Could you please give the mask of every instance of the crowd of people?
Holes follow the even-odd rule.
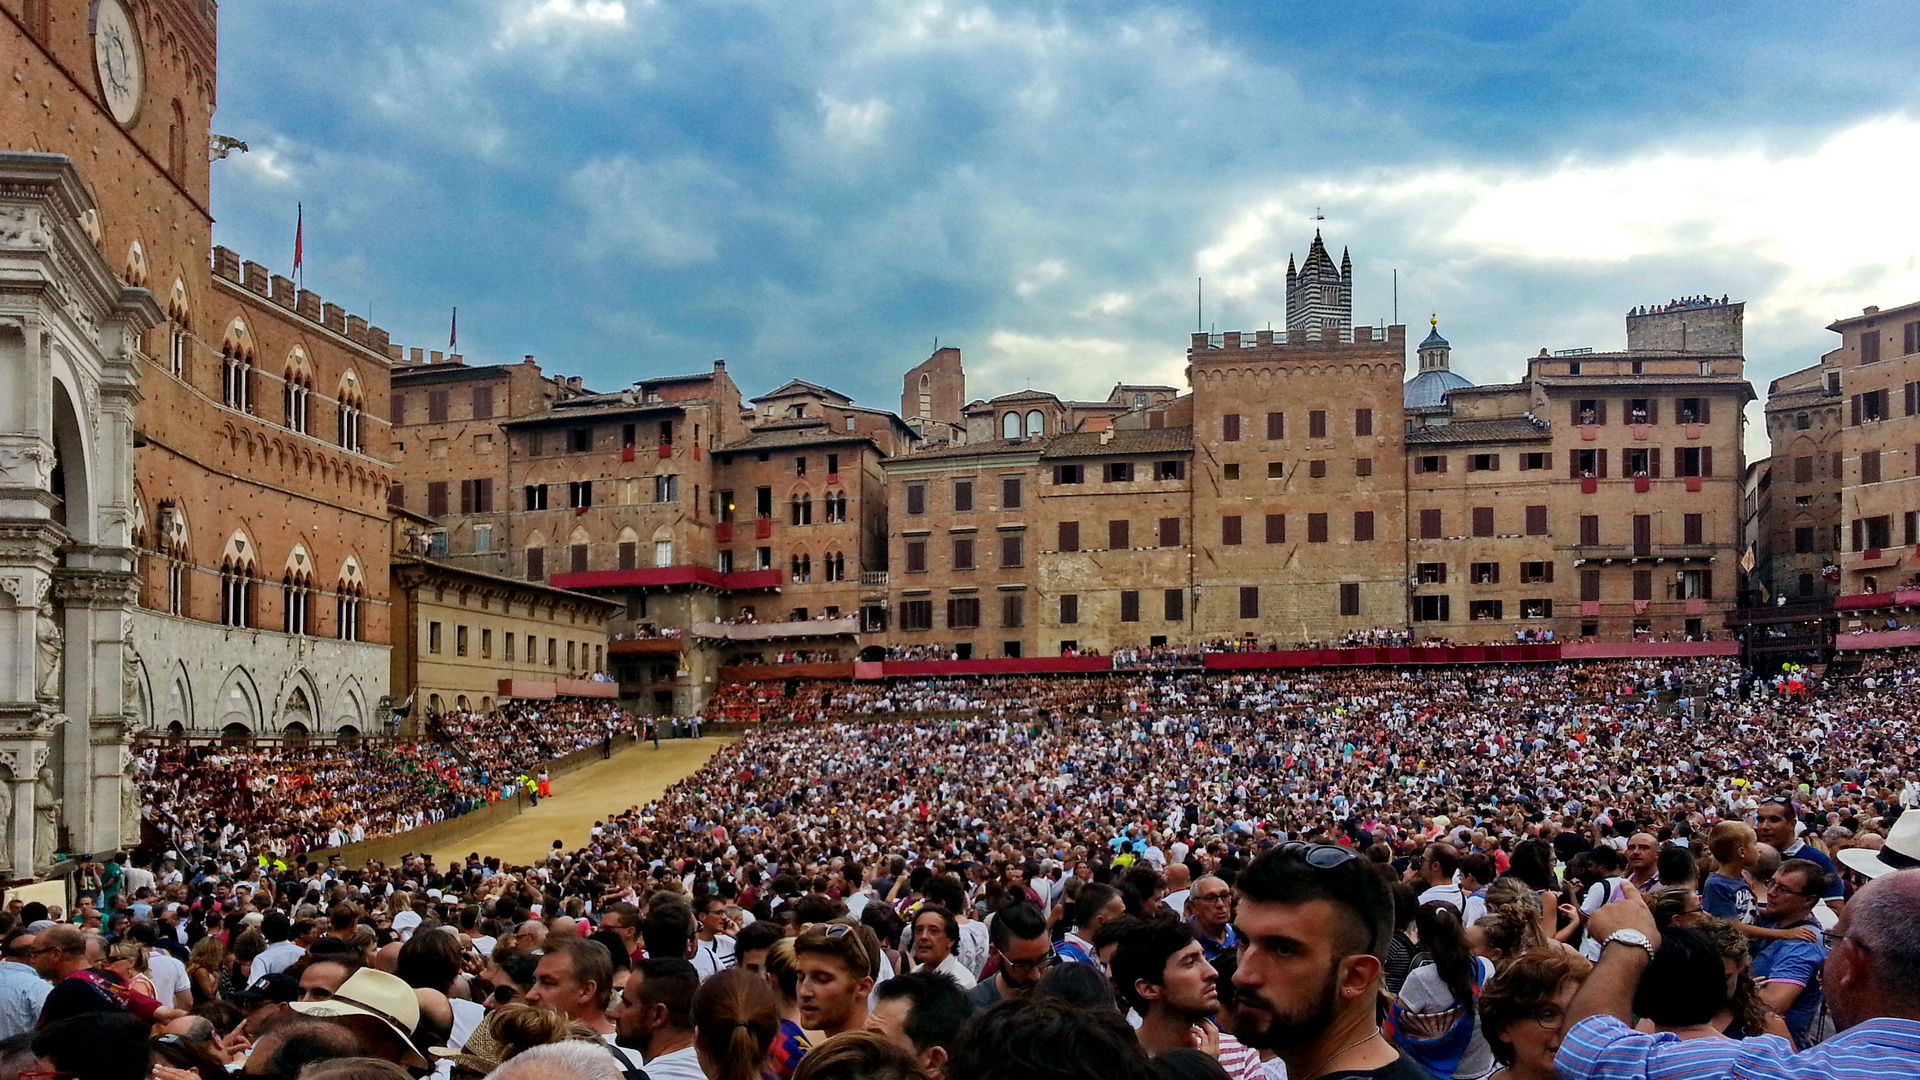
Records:
[[[1423,1080],[1903,1076],[1920,1067],[1920,854],[1913,667],[1848,678],[1754,679],[1722,660],[1214,674],[1174,670],[1088,676],[781,683],[772,701],[796,707],[789,723],[757,723],[655,802],[606,816],[583,846],[522,867],[477,855],[444,867],[414,855],[392,865],[307,864],[262,853],[249,827],[181,829],[155,872],[123,860],[81,879],[73,913],[23,906],[0,914],[0,1066],[70,1080],[214,1080],[224,1071],[296,1080],[467,1074],[513,1080],[1078,1080]]]
[[[212,834],[222,848],[240,844],[281,859],[411,830],[472,811],[523,790],[540,797],[544,763],[633,733],[633,721],[612,702],[508,702],[490,713],[460,711],[423,719],[430,738],[195,742],[167,739],[142,743],[137,756],[143,814],[176,848]]]

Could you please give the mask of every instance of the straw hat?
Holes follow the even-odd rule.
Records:
[[[401,1038],[407,1049],[407,1060],[400,1064],[427,1067],[431,1062],[415,1047],[414,1036],[420,1021],[419,1004],[413,988],[397,976],[371,968],[361,968],[344,981],[331,999],[307,1002],[297,1001],[289,1004],[293,1010],[306,1015],[324,1018],[369,1017],[382,1023]]]

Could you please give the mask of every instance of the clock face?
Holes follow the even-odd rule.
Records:
[[[100,0],[96,13],[94,34],[97,72],[105,102],[113,118],[123,126],[131,124],[138,113],[143,89],[143,65],[138,34],[132,19],[120,0]]]

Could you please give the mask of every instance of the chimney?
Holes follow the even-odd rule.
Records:
[[[530,365],[534,364],[536,360],[535,354],[525,354],[524,357],[523,362]]]

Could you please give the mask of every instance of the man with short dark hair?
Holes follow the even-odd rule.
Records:
[[[1459,867],[1459,853],[1450,843],[1430,843],[1424,850],[1419,867],[1420,879],[1428,886],[1419,896],[1419,903],[1423,905],[1430,902],[1442,901],[1451,905],[1458,911],[1464,911],[1465,899],[1462,889],[1455,881],[1455,875]]]
[[[1103,925],[1125,913],[1125,902],[1119,890],[1109,885],[1089,882],[1081,888],[1072,908],[1074,928],[1065,933],[1056,951],[1061,961],[1079,963],[1098,963],[1092,940]]]
[[[973,1012],[972,1004],[956,982],[940,971],[916,971],[887,980],[875,989],[876,1003],[869,1013],[865,1029],[884,1036],[915,1055],[930,1080],[944,1080],[944,1069],[954,1045]]]
[[[780,940],[786,936],[784,929],[771,919],[757,921],[742,928],[735,940],[735,957],[737,966],[761,975],[767,972],[767,952]]]
[[[734,937],[724,932],[727,927],[727,900],[709,892],[694,901],[697,924],[695,935],[695,951],[691,959],[703,979],[734,965],[736,947]]]
[[[1147,920],[1123,938],[1112,956],[1113,982],[1143,1021],[1136,1032],[1148,1054],[1205,1043],[1220,1005],[1216,969],[1207,961],[1195,931],[1183,924]],[[1218,1033],[1218,1060],[1232,1080],[1261,1080],[1259,1053],[1225,1033]]]
[[[1818,1015],[1821,1001],[1820,972],[1828,950],[1822,942],[1786,938],[1767,941],[1753,959],[1752,974],[1762,982],[1761,997],[1767,1008],[1783,1017],[1797,1048],[1807,1048],[1811,1026]],[[1825,895],[1830,877],[1818,863],[1802,858],[1783,861],[1769,885],[1755,887],[1763,892],[1760,915],[1762,925],[1784,930],[1804,926],[1818,926],[1812,911]]]
[[[696,923],[690,905],[673,894],[655,896],[640,924],[640,935],[645,947],[645,956],[652,958],[678,958],[689,959],[694,955]]]
[[[1845,890],[1832,859],[1825,853],[1810,845],[1796,833],[1796,807],[1791,799],[1783,796],[1769,796],[1761,800],[1755,811],[1754,828],[1759,841],[1776,849],[1783,860],[1800,859],[1814,862],[1824,874],[1825,890],[1821,898],[1836,915],[1845,908]]]
[[[956,954],[960,934],[958,922],[954,915],[943,907],[928,903],[915,914],[912,925],[913,957],[916,971],[939,972],[948,976],[964,991],[973,989],[977,982]]]
[[[815,924],[794,939],[795,965],[799,972],[797,992],[803,1026],[830,1036],[865,1027],[869,996],[875,982],[877,959],[869,942],[873,931],[849,921]]]
[[[1375,1018],[1394,906],[1382,880],[1348,849],[1334,845],[1289,843],[1261,854],[1235,879],[1239,896],[1234,926],[1242,942],[1234,978],[1233,1035],[1251,1047],[1274,1050],[1292,1077],[1309,1078],[1337,1075],[1346,1080],[1427,1080],[1429,1074],[1385,1040]]]
[[[621,940],[628,954],[630,967],[638,964],[646,955],[640,938],[641,912],[635,904],[622,901],[608,905],[601,913],[600,928],[614,932]]]
[[[966,995],[976,1010],[984,1009],[1002,999],[1022,996],[1034,986],[1055,961],[1044,914],[1033,905],[1021,902],[1008,905],[995,914],[990,925],[990,954],[997,966],[997,972],[991,977],[981,981]]]
[[[534,985],[526,994],[526,1003],[559,1012],[589,1027],[610,1044],[615,1042],[617,1028],[606,1014],[612,993],[612,958],[606,947],[598,942],[576,937],[550,938],[536,968]]]
[[[36,935],[18,928],[8,933],[0,947],[0,1039],[33,1031],[52,986],[34,970],[32,952]]]
[[[705,1080],[694,1045],[695,1027],[691,1006],[701,978],[693,964],[681,958],[647,959],[632,971],[612,1014],[617,1030],[617,1046],[640,1054],[648,1080]]]

